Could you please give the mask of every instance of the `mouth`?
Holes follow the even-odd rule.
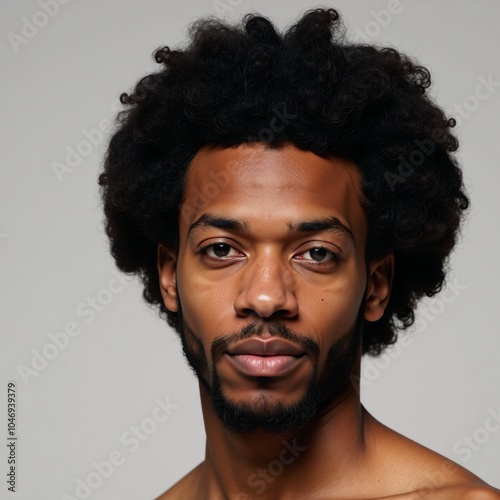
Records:
[[[255,338],[246,339],[236,344],[228,349],[225,354],[235,369],[244,375],[262,377],[269,377],[284,376],[294,369],[303,362],[306,357],[306,352],[298,346],[280,338],[263,339]]]

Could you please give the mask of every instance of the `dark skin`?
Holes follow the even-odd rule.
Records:
[[[158,245],[158,267],[163,298],[168,310],[177,311],[181,303],[184,321],[200,341],[207,360],[199,369],[209,388],[212,382],[212,365],[218,371],[223,395],[240,404],[293,405],[304,395],[309,378],[315,375],[319,383],[325,375],[326,352],[339,338],[353,336],[359,313],[367,321],[378,321],[389,301],[394,270],[393,254],[365,263],[368,220],[361,205],[360,176],[354,163],[337,157],[323,158],[288,144],[277,150],[256,143],[227,148],[204,146],[190,164],[184,202],[179,219],[180,244],[178,251],[163,245]],[[373,418],[360,403],[359,393],[353,381],[359,376],[361,352],[359,348],[349,370],[349,375],[334,393],[323,399],[315,417],[305,427],[275,433],[258,430],[247,433],[229,431],[214,411],[209,390],[200,382],[200,393],[207,438],[205,460],[158,499],[234,500],[337,499],[500,499],[500,493],[460,466],[392,431]],[[272,337],[265,327],[278,321],[319,345],[316,375],[309,353],[285,376],[270,376],[264,384],[235,368],[226,354],[213,363],[210,346],[216,337],[254,322],[264,326],[261,341]],[[207,224],[189,232],[191,225],[205,213],[242,222],[242,227],[229,229]],[[333,217],[342,224],[335,229],[296,231],[301,222]],[[214,178],[220,179],[217,190],[203,191]]]

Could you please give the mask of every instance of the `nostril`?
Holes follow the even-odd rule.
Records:
[[[279,318],[283,318],[284,317],[288,319],[292,319],[296,317],[298,313],[298,311],[294,311],[286,309],[280,309],[282,310],[275,311],[271,316],[271,317],[275,316]]]
[[[245,317],[254,316],[261,319],[272,320],[276,320],[285,318],[290,319],[295,319],[298,314],[287,309],[272,310],[266,311],[261,309],[255,310],[251,308],[245,308],[237,311],[237,315],[241,317]]]
[[[239,316],[244,317],[250,316],[253,314],[255,314],[253,310],[249,308],[245,308],[241,309],[237,309],[237,312]]]

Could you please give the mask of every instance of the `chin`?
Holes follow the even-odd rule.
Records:
[[[313,420],[316,414],[320,392],[315,382],[311,382],[304,392],[303,396],[295,401],[284,401],[268,389],[263,389],[246,398],[230,399],[225,397],[218,379],[215,375],[210,395],[214,410],[224,426],[233,432],[246,433],[261,431],[278,434],[297,430],[305,426]]]

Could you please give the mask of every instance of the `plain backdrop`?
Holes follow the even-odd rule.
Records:
[[[338,8],[353,39],[402,49],[431,70],[434,79],[431,93],[445,110],[460,121],[455,130],[461,144],[458,156],[473,205],[459,245],[451,258],[451,284],[444,293],[423,305],[413,331],[380,360],[364,359],[361,399],[374,416],[394,429],[465,466],[491,484],[500,487],[500,425],[494,425],[494,414],[500,420],[500,334],[498,326],[499,232],[500,30],[500,4],[497,0],[456,1],[343,0],[319,4],[304,0],[185,0],[181,2],[148,0],[122,2],[117,0],[2,0],[0,21],[1,49],[1,174],[0,195],[1,341],[0,435],[6,436],[6,382],[17,383],[17,495],[10,495],[2,479],[0,498],[39,499],[90,498],[94,500],[153,499],[204,459],[204,433],[197,382],[184,361],[176,334],[144,303],[138,279],[120,281],[104,234],[97,182],[108,135],[98,133],[117,112],[117,98],[145,74],[157,68],[150,55],[160,45],[178,46],[184,44],[188,24],[202,15],[220,15],[233,21],[252,11],[268,16],[283,29],[310,8],[321,6]],[[2,443],[0,455],[2,478],[7,470],[7,448]],[[115,461],[112,470],[104,462]],[[135,427],[143,430],[134,438]]]

